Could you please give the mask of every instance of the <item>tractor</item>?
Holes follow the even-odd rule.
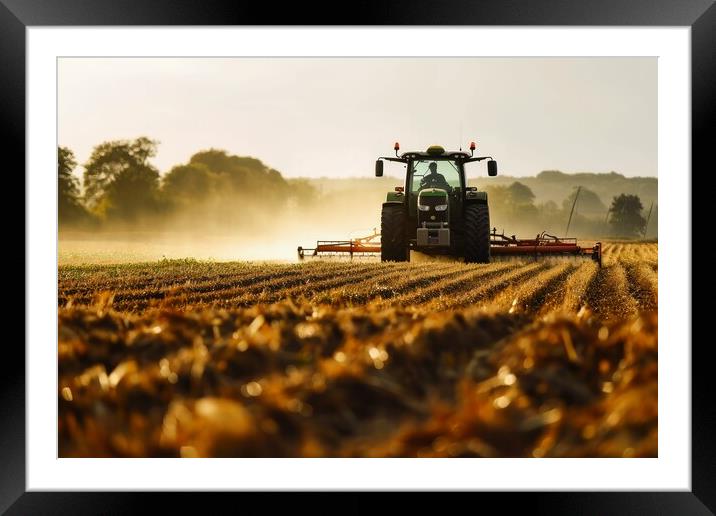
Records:
[[[491,229],[487,193],[466,184],[465,164],[487,160],[488,176],[497,176],[497,162],[490,156],[474,157],[475,145],[473,141],[469,146],[470,153],[459,151],[446,151],[444,147],[437,145],[430,146],[424,151],[410,151],[398,154],[400,147],[396,142],[394,146],[395,156],[377,158],[374,175],[383,177],[384,161],[403,163],[406,167],[405,182],[388,193],[381,212],[381,261],[409,261],[411,249],[429,255],[449,255],[463,257],[466,263],[489,263],[491,255]]]
[[[319,240],[313,248],[298,246],[298,258],[355,257],[380,255],[382,261],[406,262],[410,260],[410,250],[430,255],[447,255],[464,258],[465,263],[488,263],[495,259],[508,259],[581,258],[593,260],[602,266],[602,245],[598,241],[592,246],[579,245],[576,238],[558,237],[543,231],[532,238],[525,239],[498,233],[496,228],[491,229],[487,193],[467,185],[465,164],[487,160],[488,176],[497,176],[497,162],[490,156],[474,156],[476,145],[470,142],[470,153],[460,151],[446,151],[442,146],[432,145],[424,151],[409,151],[399,155],[399,143],[394,144],[395,157],[379,157],[375,165],[375,175],[382,178],[385,160],[405,164],[406,174],[404,184],[387,193],[381,212],[381,231],[367,236],[345,240]]]

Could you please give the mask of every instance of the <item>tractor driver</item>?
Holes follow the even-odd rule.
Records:
[[[429,172],[422,179],[420,183],[420,189],[429,188],[438,188],[446,190],[449,193],[453,190],[443,175],[437,172],[437,163],[432,161],[429,165]]]

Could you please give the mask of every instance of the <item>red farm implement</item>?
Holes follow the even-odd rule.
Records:
[[[303,259],[307,256],[315,257],[346,256],[352,258],[355,256],[368,256],[381,253],[380,234],[374,230],[373,234],[368,236],[347,240],[333,240],[317,241],[315,248],[306,248],[299,246],[297,250],[299,259]]]
[[[576,238],[561,238],[542,232],[533,239],[519,239],[514,236],[507,236],[503,233],[499,235],[494,228],[490,236],[490,254],[492,258],[512,257],[519,258],[533,258],[537,259],[549,257],[574,258],[586,258],[594,260],[601,266],[602,250],[600,242],[596,242],[593,246],[580,246]],[[347,240],[331,240],[317,241],[316,246],[312,248],[297,247],[299,259],[307,257],[347,257],[376,255],[381,253],[380,234],[374,231],[373,235]]]
[[[533,239],[518,239],[514,236],[507,236],[503,234],[498,234],[494,228],[491,233],[490,246],[490,253],[492,257],[505,256],[542,258],[541,257],[566,257],[589,258],[598,263],[601,268],[602,261],[602,249],[601,242],[597,242],[592,246],[579,246],[576,238],[558,237],[542,232]]]

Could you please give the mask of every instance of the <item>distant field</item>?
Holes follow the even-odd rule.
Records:
[[[521,261],[476,265],[448,262],[394,263],[325,261],[292,264],[179,260],[119,265],[61,265],[58,272],[60,456],[657,456],[657,244],[612,243],[605,246],[603,268],[590,261]]]
[[[58,242],[58,262],[60,266],[88,264],[127,264],[172,259],[181,259],[188,256],[198,259],[226,261],[239,259],[250,260],[270,256],[284,261],[295,260],[297,255],[294,245],[285,245],[271,241],[267,238],[263,240],[252,238],[250,247],[245,245],[245,237],[207,236],[193,238],[184,234],[129,232],[125,234],[112,234],[101,236],[78,233],[67,235]]]

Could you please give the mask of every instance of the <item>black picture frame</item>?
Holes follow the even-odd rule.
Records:
[[[716,104],[716,7],[713,0],[506,0],[494,1],[448,0],[359,0],[341,5],[323,0],[304,3],[233,2],[208,0],[0,0],[0,128],[7,170],[25,191],[24,176],[16,172],[25,169],[25,28],[32,26],[146,25],[545,25],[600,26],[691,26],[692,76],[692,169],[705,173],[713,141],[709,129],[713,127]],[[508,493],[510,508],[522,505],[532,513],[609,514],[710,514],[716,511],[716,446],[714,442],[716,411],[711,392],[708,346],[692,345],[692,491],[686,492]],[[68,514],[127,513],[149,507],[150,497],[162,496],[163,507],[168,513],[173,506],[186,509],[203,498],[181,492],[164,494],[25,492],[25,353],[15,339],[6,339],[0,381],[0,511],[9,514]],[[351,512],[361,512],[373,506],[372,495],[353,495],[355,502],[347,504]],[[504,506],[504,495],[479,493],[481,506],[487,498]],[[433,507],[421,496],[413,498],[426,510]],[[19,262],[20,245],[9,260],[12,265]],[[309,508],[320,502],[302,498]],[[24,233],[13,241],[17,242],[25,238]],[[434,510],[446,510],[443,503]],[[690,237],[687,252],[691,253]]]

